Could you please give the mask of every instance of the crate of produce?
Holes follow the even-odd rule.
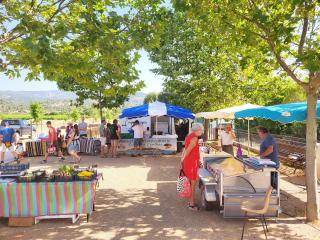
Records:
[[[84,171],[79,171],[75,176],[75,181],[90,181],[94,180],[97,176],[97,172],[96,171],[82,170]]]

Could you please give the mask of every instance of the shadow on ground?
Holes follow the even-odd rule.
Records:
[[[0,240],[29,239],[35,240],[46,239],[50,240],[69,239],[101,240],[110,239],[140,239],[144,240],[155,239],[233,239],[240,239],[243,220],[224,219],[218,209],[210,212],[206,211],[193,212],[186,208],[186,203],[183,199],[179,199],[176,194],[176,183],[179,161],[177,157],[166,158],[152,157],[109,159],[92,159],[88,157],[85,163],[97,162],[104,172],[105,176],[105,181],[97,191],[96,202],[96,210],[92,215],[89,223],[86,222],[86,218],[82,216],[77,224],[71,224],[69,220],[53,220],[43,221],[39,224],[29,228],[14,228],[6,227],[4,223],[0,225]],[[278,224],[270,220],[270,232],[269,239],[309,239],[296,233],[295,227],[298,223],[293,219],[284,218],[279,220]],[[245,232],[245,239],[265,239],[261,225],[258,221],[250,221]],[[116,180],[108,181],[110,176],[118,176],[119,182],[128,181],[128,189],[121,188]],[[131,183],[131,177],[140,177],[139,173],[145,175],[144,180],[137,185]],[[119,171],[118,175],[114,175],[114,171]],[[113,175],[109,175],[112,171]]]

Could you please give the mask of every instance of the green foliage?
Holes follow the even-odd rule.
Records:
[[[301,88],[295,85],[292,80],[284,76],[275,75],[273,71],[272,60],[260,53],[252,50],[238,48],[232,44],[229,39],[222,34],[218,36],[207,23],[206,26],[198,25],[199,22],[211,21],[204,16],[198,22],[188,16],[188,14],[176,8],[174,12],[168,12],[166,26],[161,38],[159,46],[150,50],[150,58],[160,66],[154,72],[165,76],[164,91],[159,95],[158,99],[162,99],[166,102],[190,108],[195,112],[215,110],[221,108],[232,106],[249,102],[262,105],[268,105],[286,102],[293,100],[297,101],[306,99]]]
[[[80,119],[81,115],[81,113],[77,107],[73,107],[69,115],[69,119],[70,119],[74,122],[76,122]]]
[[[42,104],[38,102],[35,102],[30,104],[30,114],[33,121],[33,122],[37,123],[41,121],[43,118],[43,112],[44,112]]]
[[[14,113],[12,114],[0,114],[0,119],[17,119],[28,120],[32,119],[31,115],[29,114],[24,114]],[[44,114],[42,119],[45,120],[67,120],[68,118],[67,114],[62,114],[59,113],[55,114]]]
[[[150,103],[154,102],[158,100],[158,93],[154,92],[150,92],[152,93],[148,93],[144,99],[144,104]]]
[[[35,1],[24,0],[20,1],[3,1],[0,6],[0,40],[0,52],[2,59],[0,66],[0,70],[12,78],[18,77],[21,69],[28,69],[26,80],[39,80],[41,75],[45,79],[55,81],[66,79],[77,82],[79,86],[88,89],[86,81],[89,75],[99,74],[109,79],[108,81],[120,81],[119,77],[114,78],[113,74],[117,74],[123,69],[117,65],[129,65],[135,63],[130,58],[137,59],[137,51],[143,47],[150,47],[156,45],[159,39],[157,33],[162,27],[160,15],[164,8],[159,0],[144,1],[138,0],[131,1],[127,0],[114,1],[104,0],[89,0],[85,1],[69,0],[57,0]],[[97,72],[96,64],[99,60],[108,73]],[[114,98],[115,93],[109,93]],[[133,72],[129,76],[137,74]]]

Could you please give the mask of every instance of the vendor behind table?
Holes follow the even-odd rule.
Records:
[[[226,124],[224,130],[220,131],[219,136],[219,137],[221,141],[222,150],[227,153],[232,154],[230,155],[234,156],[233,145],[233,143],[236,138],[236,136],[232,129],[231,124]]]

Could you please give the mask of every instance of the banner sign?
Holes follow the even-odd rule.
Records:
[[[175,138],[150,138],[148,139],[144,139],[143,144],[143,148],[152,149],[157,149],[167,151],[177,152],[177,139]],[[121,139],[119,143],[119,151],[123,151],[132,150],[134,149],[134,139]]]

